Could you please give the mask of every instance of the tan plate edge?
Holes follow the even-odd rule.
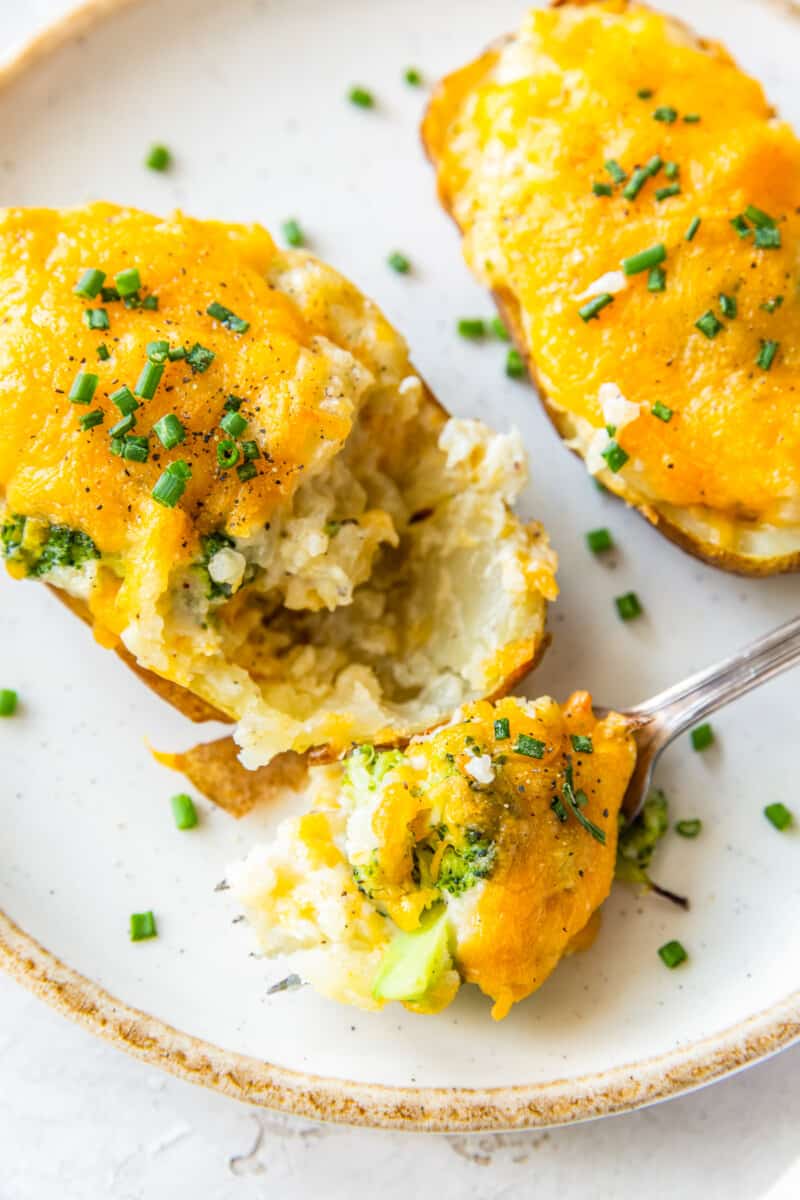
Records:
[[[399,1087],[332,1079],[289,1070],[216,1046],[180,1031],[118,1000],[100,986],[64,964],[0,911],[0,967],[58,1011],[137,1057],[190,1082],[201,1084],[243,1101],[313,1119],[368,1126],[433,1132],[520,1129],[560,1125],[624,1112],[695,1089],[768,1056],[800,1039],[800,990],[778,1004],[714,1036],[668,1054],[577,1079],[485,1089]],[[85,0],[0,62],[0,88],[5,88],[44,57],[87,32],[96,22],[141,0]],[[797,15],[798,0],[766,0]]]

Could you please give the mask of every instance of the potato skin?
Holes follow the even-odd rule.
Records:
[[[755,514],[744,505],[746,516],[739,516],[734,508],[727,511],[713,507],[672,503],[655,493],[645,494],[622,475],[606,470],[597,475],[608,490],[624,499],[670,540],[699,559],[726,570],[750,576],[763,576],[800,570],[800,550],[776,551],[768,517]],[[490,90],[489,76],[511,37],[500,38],[473,62],[442,80],[433,94],[421,128],[422,145],[437,171],[437,185],[440,201],[466,239],[465,254],[480,278],[483,274],[474,244],[478,187],[468,193],[467,184],[470,173],[467,153],[451,152],[451,127],[461,116],[461,106],[480,105]],[[485,273],[497,307],[536,385],[543,407],[562,439],[569,442],[575,435],[573,413],[560,403],[559,388],[553,385],[553,371],[544,372],[532,338],[526,335],[524,315],[517,295],[502,277],[502,271]],[[738,72],[726,52],[716,44],[694,36],[675,21],[669,25],[697,50],[707,52],[711,61],[740,80],[744,99],[752,107],[755,119],[767,123],[773,115],[756,84]],[[553,0],[552,8],[579,10],[597,8],[624,20],[626,14],[647,14],[647,8],[621,0]],[[778,126],[778,152],[800,160],[800,145],[786,126]],[[787,365],[782,387],[771,372],[758,382],[773,389],[761,397],[776,395],[779,406],[781,393],[791,391],[791,367]],[[776,215],[795,210],[795,202],[789,203],[779,181],[767,182],[767,196],[775,192]],[[699,296],[697,317],[705,307],[714,309],[718,287],[707,297]],[[587,191],[602,172],[602,164],[587,166]],[[781,223],[785,246],[791,242],[793,223]],[[744,427],[732,431],[733,438],[746,445],[748,430]],[[761,256],[770,269],[781,267],[776,250],[774,259]],[[758,465],[764,480],[771,474],[771,466],[761,460]],[[665,89],[651,105],[669,100]],[[792,419],[784,404],[785,426],[792,427]],[[688,179],[690,161],[680,164]],[[731,217],[740,209],[734,196]],[[760,340],[753,335],[754,356]],[[564,203],[568,208],[571,197],[566,194]],[[715,425],[714,434],[725,432]],[[738,241],[732,230],[732,246]],[[789,347],[788,337],[780,345]],[[780,501],[779,492],[770,499]],[[509,138],[511,126],[503,131]],[[649,244],[645,233],[642,245]],[[668,182],[661,176],[658,184]],[[757,144],[751,153],[758,154]]]

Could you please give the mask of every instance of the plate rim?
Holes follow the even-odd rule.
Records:
[[[480,1132],[554,1127],[626,1112],[693,1091],[766,1058],[800,1040],[800,990],[724,1030],[667,1053],[582,1076],[535,1084],[503,1085],[493,1088],[427,1087],[375,1084],[307,1073],[280,1066],[212,1044],[120,1000],[98,984],[63,962],[0,910],[0,968],[63,1015],[135,1057],[192,1083],[200,1084],[244,1102],[306,1118],[356,1126],[434,1132]],[[148,0],[82,0],[9,51],[0,61],[0,89],[5,90],[30,68],[109,17]],[[785,9],[789,15],[799,16],[797,0],[761,0]]]

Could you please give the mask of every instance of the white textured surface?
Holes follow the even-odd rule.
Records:
[[[796,1129],[800,1115],[799,1049],[700,1094],[655,1109],[592,1126],[534,1134],[433,1138],[329,1129],[248,1109],[153,1072],[73,1028],[5,980],[0,980],[0,1200],[26,1200],[30,1197],[89,1198],[233,1197],[300,1196],[348,1197],[377,1184],[387,1200],[431,1189],[438,1198],[537,1196],[626,1198],[645,1191],[649,1200],[665,1197],[779,1200],[798,1194]],[[24,10],[0,4],[0,37],[4,46],[67,6],[62,0],[30,0]]]

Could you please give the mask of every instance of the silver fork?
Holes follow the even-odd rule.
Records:
[[[722,661],[693,675],[633,708],[619,711],[631,721],[637,748],[637,762],[623,802],[623,810],[627,819],[632,820],[640,811],[651,785],[654,768],[661,753],[675,738],[727,704],[800,662],[800,616],[791,620]],[[598,715],[605,710],[595,708]]]

